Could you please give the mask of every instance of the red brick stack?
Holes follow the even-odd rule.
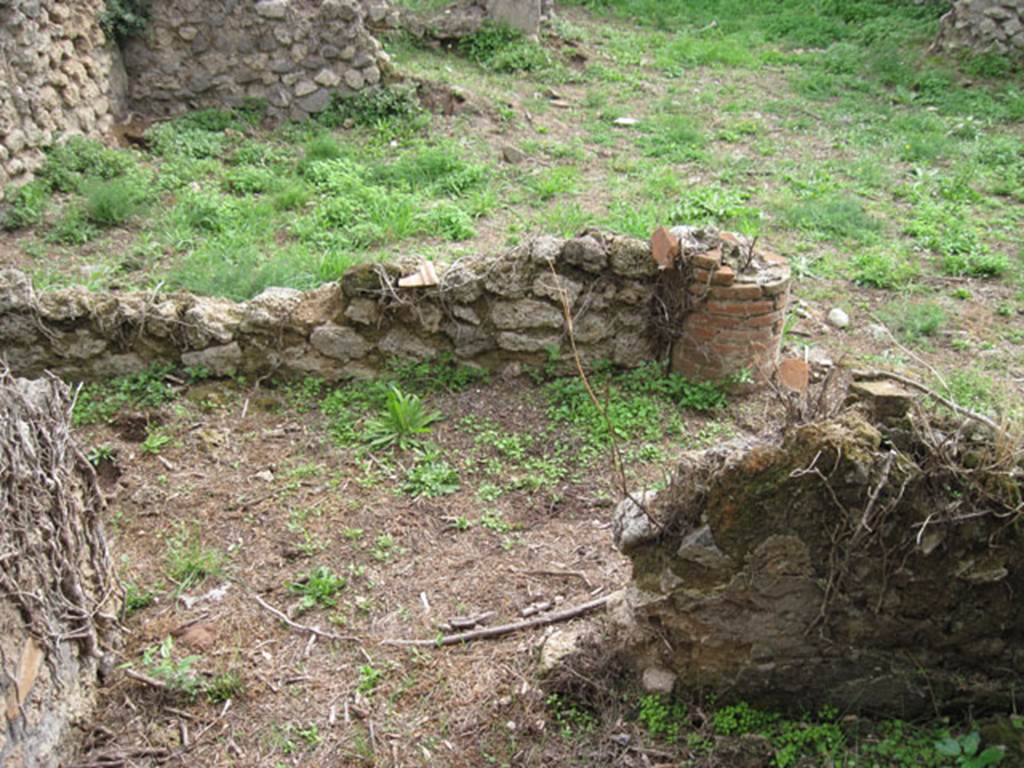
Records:
[[[688,278],[685,288],[691,296],[682,319],[682,332],[675,342],[672,353],[672,370],[689,378],[716,381],[749,377],[759,383],[771,379],[777,366],[789,293],[790,273],[787,261],[778,255],[762,250],[752,252],[750,242],[728,233],[700,232],[701,237],[694,238],[689,228],[678,228],[669,234],[680,232],[682,244],[677,266]]]

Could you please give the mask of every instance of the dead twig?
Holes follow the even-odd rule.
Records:
[[[602,607],[609,601],[609,595],[583,604],[533,619],[487,628],[424,640],[412,640],[400,639],[383,641],[381,645],[398,646],[439,647],[458,644],[481,639],[489,639],[528,629],[569,620]]]
[[[265,601],[258,595],[254,593],[253,598],[262,608],[273,615],[288,626],[298,631],[309,633],[313,635],[327,639],[344,642],[359,642],[359,638],[352,636],[339,635],[321,630],[317,627],[301,624],[293,621],[285,614]]]
[[[535,576],[557,576],[572,577],[580,579],[585,585],[587,589],[593,589],[594,586],[583,572],[579,571],[551,570],[528,570],[512,569],[514,573]]]

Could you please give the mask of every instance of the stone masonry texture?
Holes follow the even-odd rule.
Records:
[[[949,50],[968,49],[978,53],[988,52],[1024,54],[1024,4],[1019,0],[957,0],[952,9],[943,17],[935,47]]]
[[[652,259],[648,242],[599,232],[568,239],[540,236],[504,254],[466,258],[442,273],[438,287],[399,288],[398,277],[415,271],[416,264],[367,264],[350,269],[341,280],[308,292],[273,287],[245,303],[181,294],[95,294],[80,287],[36,294],[26,276],[15,270],[0,271],[0,353],[17,375],[37,375],[47,369],[69,379],[95,379],[136,372],[156,363],[200,367],[216,375],[273,373],[283,377],[319,376],[331,381],[375,376],[390,358],[428,359],[444,355],[496,371],[512,363],[537,364],[547,361],[550,349],[558,349],[567,367],[573,362],[564,315],[567,306],[572,315],[576,345],[584,361],[608,360],[624,368],[670,357],[676,370],[696,378],[722,378],[746,368],[766,378],[778,352],[779,321],[789,272],[782,283],[778,265],[767,270],[772,278],[751,287],[737,278],[737,288],[705,297],[688,296],[687,285],[666,279]],[[700,249],[732,240],[713,231],[690,230],[701,234]],[[686,304],[692,312],[665,319],[663,307]],[[664,333],[665,325],[685,327],[689,335],[674,339]]]
[[[103,137],[112,127],[123,85],[123,75],[117,50],[107,42],[99,24],[99,16],[104,6],[103,0],[0,0],[0,200],[7,185],[24,182],[43,160],[43,149],[61,139],[75,135]]]

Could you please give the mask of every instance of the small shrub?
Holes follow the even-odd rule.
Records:
[[[91,223],[104,228],[114,227],[125,223],[138,212],[146,198],[146,191],[135,181],[128,178],[119,178],[111,180],[86,180],[81,186],[81,193],[84,199],[83,212],[86,219]]]
[[[440,235],[453,242],[464,241],[476,236],[477,232],[473,225],[473,221],[469,214],[457,205],[449,203],[442,203],[429,211],[426,217],[427,227],[430,232]]]
[[[100,233],[99,228],[89,220],[82,205],[77,202],[72,202],[66,206],[61,216],[54,224],[47,234],[46,239],[51,242],[69,245],[82,245],[96,238]]]
[[[417,445],[422,437],[430,432],[431,425],[443,417],[437,412],[427,411],[421,399],[416,394],[406,394],[393,385],[388,392],[384,415],[368,420],[363,430],[362,438],[372,449],[382,449],[398,446],[402,451]]]
[[[483,68],[500,73],[530,72],[540,70],[551,66],[553,62],[548,52],[537,43],[528,39],[523,33],[506,25],[487,22],[476,32],[461,39],[459,43],[459,51],[469,59]]]
[[[309,611],[318,606],[327,607],[334,607],[336,603],[335,595],[347,586],[347,580],[343,577],[336,575],[328,566],[319,566],[311,571],[305,576],[291,583],[288,588],[291,592],[302,596],[298,606],[299,612]]]
[[[278,211],[293,211],[303,208],[312,198],[312,193],[308,186],[301,182],[296,181],[288,183],[271,196],[271,206]]]
[[[7,193],[6,204],[0,208],[0,228],[8,231],[26,228],[40,224],[43,220],[49,203],[50,191],[44,181],[36,180],[11,189]]]
[[[96,141],[79,137],[73,137],[64,144],[52,147],[47,150],[47,157],[37,176],[55,190],[66,193],[77,192],[82,183],[88,178],[106,180],[113,179],[125,175],[137,167],[136,160],[129,151],[109,149]]]
[[[317,122],[329,127],[338,127],[350,120],[355,125],[371,127],[385,121],[405,121],[414,122],[422,111],[414,88],[394,86],[367,90],[348,96],[336,95],[328,107],[317,116]]]
[[[223,179],[223,186],[226,191],[243,195],[257,194],[271,191],[279,184],[279,176],[274,170],[262,167],[242,166],[228,170]]]

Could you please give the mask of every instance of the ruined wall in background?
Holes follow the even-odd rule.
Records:
[[[693,322],[693,309],[712,326],[710,353],[740,326],[751,324],[759,336],[781,334],[781,324],[766,327],[787,299],[787,290],[767,301],[728,300],[686,292],[693,274],[688,260],[698,253],[717,252],[721,240],[715,231],[676,229],[687,238],[676,266],[660,270],[648,242],[596,232],[569,239],[539,237],[502,255],[468,257],[440,271],[439,284],[411,288],[401,275],[417,280],[418,265],[368,264],[350,269],[341,280],[308,292],[275,287],[244,303],[180,294],[96,294],[79,287],[36,295],[26,275],[13,270],[0,271],[0,355],[17,375],[35,375],[47,369],[70,379],[95,379],[139,371],[154,363],[204,367],[215,375],[272,373],[284,378],[318,376],[330,381],[378,375],[390,358],[429,359],[445,354],[492,370],[550,361],[552,351],[569,367],[573,359],[564,308],[570,309],[576,347],[584,361],[608,360],[625,368],[667,358],[679,335],[666,332],[666,327]],[[722,376],[745,369],[767,377],[778,354],[778,343],[771,349],[749,344],[749,356],[740,356],[728,345],[728,359],[713,371]],[[725,315],[703,315],[704,304],[709,311],[724,309]],[[684,316],[674,308],[689,307]]]
[[[43,159],[42,149],[61,138],[73,135],[103,136],[110,130],[117,110],[123,75],[116,49],[108,45],[99,24],[99,15],[104,5],[103,0],[0,0],[0,201],[7,186],[25,181]]]
[[[130,109],[145,116],[167,117],[195,108],[237,106],[247,99],[266,99],[272,115],[299,120],[325,109],[333,93],[351,94],[380,83],[388,59],[377,40],[368,32],[363,19],[372,5],[374,14],[387,14],[378,4],[341,0],[306,1],[300,0],[235,0],[213,3],[203,0],[169,0],[154,2],[146,32],[125,44],[124,57],[130,83],[128,97]]]
[[[957,0],[952,10],[943,17],[935,48],[948,50],[969,49],[975,52],[1024,53],[1024,5],[1018,0]]]

